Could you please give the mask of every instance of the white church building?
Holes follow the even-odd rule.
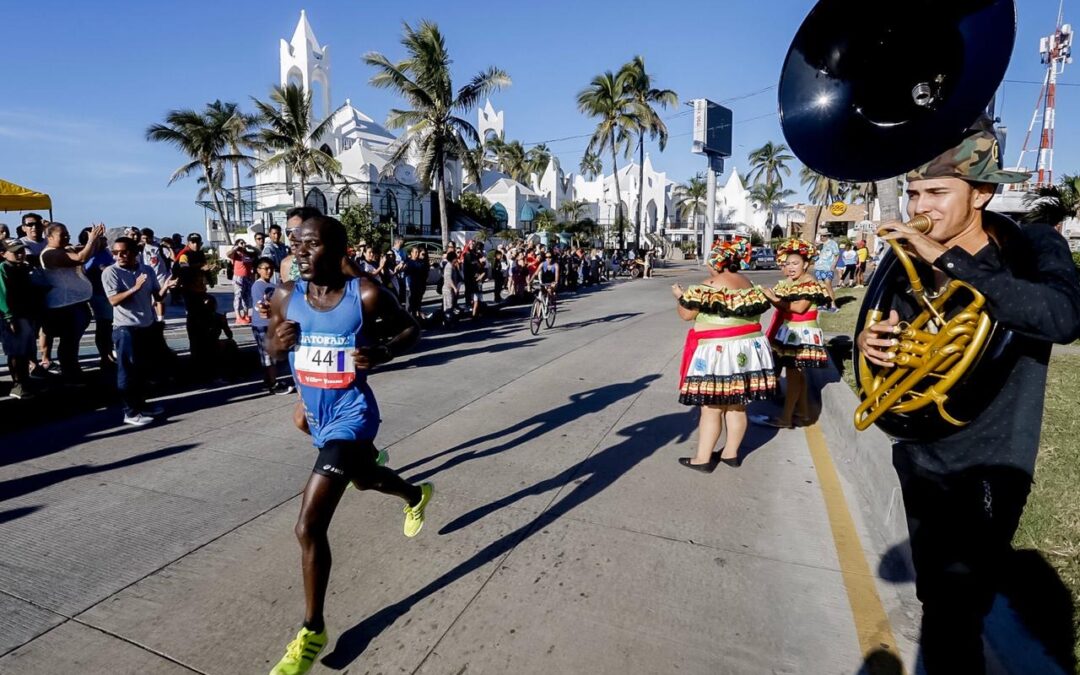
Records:
[[[388,166],[391,148],[397,137],[352,104],[348,97],[341,106],[333,107],[330,49],[317,41],[305,12],[301,11],[300,19],[290,40],[280,40],[280,85],[296,84],[312,94],[312,115],[314,120],[323,120],[328,113],[332,119],[329,132],[320,139],[321,149],[339,161],[345,181],[328,182],[319,177],[309,177],[302,196],[298,180],[284,167],[254,174],[254,185],[242,191],[242,226],[260,230],[274,224],[284,225],[286,210],[302,203],[335,216],[354,204],[370,203],[376,220],[387,226],[389,232],[415,238],[437,236],[431,225],[433,205],[431,193],[422,190],[413,165]],[[222,240],[218,224],[210,219],[208,225],[210,240]],[[460,190],[460,181],[449,194],[454,199]]]
[[[299,181],[284,167],[254,174],[254,185],[241,188],[241,222],[231,224],[234,229],[264,229],[273,224],[284,225],[285,211],[301,203],[335,216],[354,204],[370,204],[377,222],[387,227],[387,233],[411,239],[439,239],[437,204],[432,191],[423,189],[412,162],[388,166],[392,145],[399,139],[347,99],[340,106],[333,106],[331,50],[317,39],[303,10],[291,39],[279,41],[279,84],[297,84],[312,95],[312,119],[332,118],[329,131],[319,142],[322,150],[339,160],[345,181],[331,182],[310,176],[301,196]],[[618,193],[612,173],[591,179],[564,171],[554,156],[542,175],[532,175],[528,186],[494,170],[483,170],[479,186],[470,184],[457,161],[447,168],[447,199],[457,201],[463,189],[479,192],[493,205],[498,229],[515,229],[531,235],[535,218],[546,208],[556,212],[566,201],[582,200],[589,204],[586,215],[609,231],[605,244],[615,244],[616,207],[619,203],[631,228],[637,219],[640,180],[644,184],[641,215],[641,242],[652,247],[666,240],[677,244],[692,240],[702,230],[706,214],[699,213],[696,226],[679,217],[674,195],[675,184],[645,156],[643,174],[632,160],[618,168]],[[767,214],[754,206],[735,172],[718,190],[716,216],[718,229],[741,227],[765,232]],[[477,112],[477,131],[482,139],[505,136],[505,115],[488,101]],[[470,237],[477,224],[457,213],[450,221],[457,238]],[[215,215],[208,207],[208,240],[219,241],[225,239]],[[231,190],[226,190],[230,213],[236,208]],[[632,241],[631,231],[626,233],[626,241]]]

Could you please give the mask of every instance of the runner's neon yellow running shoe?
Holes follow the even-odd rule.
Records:
[[[287,647],[285,655],[271,671],[269,675],[301,675],[308,672],[312,666],[316,657],[325,646],[328,640],[325,628],[321,633],[316,633],[303,626],[295,638]]]
[[[405,536],[410,537],[415,537],[420,531],[424,523],[424,511],[433,494],[434,489],[432,483],[425,483],[421,485],[422,495],[420,502],[414,506],[406,505],[403,510],[405,514],[404,531]]]

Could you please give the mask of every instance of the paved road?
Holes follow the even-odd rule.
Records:
[[[386,673],[857,673],[863,666],[867,627],[858,607],[876,587],[905,661],[913,654],[910,585],[889,585],[864,574],[862,591],[852,580],[867,537],[857,512],[848,538],[829,509],[844,508],[843,491],[828,485],[828,466],[811,432],[750,430],[742,469],[721,468],[707,476],[681,468],[675,458],[692,453],[697,414],[675,401],[679,357],[685,328],[672,309],[669,283],[699,276],[691,268],[671,268],[648,280],[621,283],[563,303],[556,327],[533,337],[519,317],[426,336],[418,350],[371,377],[385,418],[379,441],[391,451],[391,464],[413,479],[432,479],[438,487],[424,532],[413,541],[402,537],[400,503],[376,494],[348,492],[331,529],[335,560],[327,609],[332,641],[315,672]],[[261,396],[253,384],[170,397],[166,422],[142,429],[118,426],[115,411],[84,413],[59,424],[7,435],[0,465],[0,673],[264,673],[276,661],[303,616],[298,554],[292,530],[314,451],[290,424],[291,398]]]

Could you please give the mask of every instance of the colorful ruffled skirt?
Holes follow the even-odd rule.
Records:
[[[699,330],[691,329],[684,350],[679,400],[682,404],[721,406],[744,405],[752,401],[772,398],[778,388],[772,352],[757,323],[739,327]]]
[[[776,354],[776,363],[781,366],[803,368],[820,368],[828,365],[828,353],[824,345],[824,336],[815,318],[808,321],[784,321],[772,337],[771,343]]]

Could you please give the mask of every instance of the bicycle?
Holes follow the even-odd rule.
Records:
[[[546,327],[550,329],[554,326],[557,310],[556,304],[553,296],[554,292],[545,285],[541,285],[536,292],[530,315],[530,330],[533,335],[538,335],[542,323],[546,324]]]

